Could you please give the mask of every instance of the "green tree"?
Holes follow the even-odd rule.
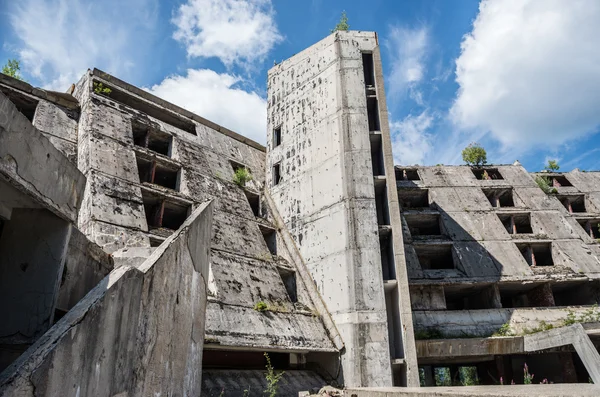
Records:
[[[336,25],[331,31],[331,33],[338,31],[348,31],[349,29],[348,19],[345,10],[344,12],[343,10],[341,15],[340,20]]]
[[[462,157],[467,165],[480,166],[487,164],[487,154],[484,148],[477,143],[470,143],[462,152]]]
[[[557,161],[558,160],[548,160],[548,164],[546,165],[544,169],[551,172],[554,172],[558,171],[560,167]]]
[[[23,81],[23,79],[19,72],[20,72],[20,63],[18,60],[14,59],[9,59],[6,64],[2,67],[2,73],[4,74]]]

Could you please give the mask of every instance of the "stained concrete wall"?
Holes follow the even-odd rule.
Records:
[[[114,270],[47,333],[13,364],[0,375],[0,396],[98,396],[199,395],[201,388],[202,353],[212,215],[212,206],[208,203],[198,207],[178,232],[169,237],[145,262],[136,267],[124,266]]]
[[[282,217],[310,271],[346,346],[342,356],[343,380],[346,385],[392,385],[387,320],[380,257],[374,186],[361,51],[373,52],[378,47],[374,32],[337,32],[271,69],[268,74],[268,127],[267,186]],[[281,165],[281,183],[274,185],[272,171],[275,164]],[[272,133],[279,126],[282,137],[281,145],[274,147]]]

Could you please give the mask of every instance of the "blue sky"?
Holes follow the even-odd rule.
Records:
[[[548,159],[558,159],[564,172],[577,167],[587,170],[600,170],[600,45],[600,2],[595,0],[455,0],[400,1],[396,0],[345,1],[327,0],[184,0],[170,1],[148,0],[0,0],[0,63],[12,57],[21,60],[24,77],[33,85],[64,91],[89,68],[98,67],[126,81],[145,88],[166,99],[264,144],[266,137],[266,72],[273,64],[291,56],[326,36],[338,20],[342,10],[346,11],[351,29],[378,31],[381,46],[395,159],[397,164],[460,164],[460,152],[469,142],[480,142],[487,150],[490,163],[511,163],[517,159],[530,171],[540,170]]]

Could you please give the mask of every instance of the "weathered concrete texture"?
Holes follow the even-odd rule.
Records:
[[[114,270],[25,353],[0,375],[0,396],[97,396],[200,395],[206,285],[209,265],[210,234],[212,219],[212,206],[208,203],[197,208],[180,230],[167,239],[146,261],[137,267],[123,266]]]
[[[22,115],[8,98],[0,92],[0,174],[19,185],[19,189],[51,210],[57,215],[68,221],[76,221],[77,213],[83,194],[85,178],[67,158]]]
[[[337,32],[272,68],[268,75],[268,127],[267,186],[281,216],[292,236],[325,301],[345,345],[345,351],[342,356],[343,380],[346,385],[384,386],[392,384],[387,318],[380,255],[367,106],[361,53],[377,51],[377,39],[372,32]],[[281,129],[281,145],[275,146],[272,133],[277,128]],[[279,164],[281,181],[274,183],[273,168]]]
[[[534,396],[555,397],[585,396],[590,397],[594,397],[600,395],[600,386],[589,384],[579,384],[575,385],[563,384],[541,385],[533,384],[529,385],[484,386],[456,387],[403,388],[371,388],[349,389],[345,391],[345,397],[418,397],[425,396],[432,397],[457,396],[472,397],[477,396],[500,397],[530,397]]]

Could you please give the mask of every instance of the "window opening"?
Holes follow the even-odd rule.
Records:
[[[9,89],[3,88],[5,87],[0,87],[0,91],[14,104],[18,111],[24,115],[30,122],[33,122],[34,117],[37,106],[39,102],[37,100]]]
[[[556,196],[558,198],[569,213],[586,213],[585,199],[585,195],[577,195],[575,196]]]
[[[277,256],[277,240],[276,231],[273,229],[265,227],[259,225],[260,230],[262,234],[264,240],[272,256]]]
[[[286,289],[288,295],[292,303],[296,303],[298,300],[297,296],[296,275],[294,271],[284,268],[278,267],[278,271],[281,278]]]
[[[441,219],[439,214],[405,214],[404,217],[412,237],[419,236],[442,236]]]
[[[496,208],[509,207],[514,207],[513,193],[513,189],[481,189],[486,196],[491,205]]]
[[[390,225],[389,212],[386,184],[383,183],[375,187],[375,200],[378,225]]]
[[[281,180],[280,165],[280,163],[273,165],[273,170],[272,174],[273,178],[273,185],[275,186],[279,184]]]
[[[372,97],[367,97],[367,111],[368,115],[369,131],[380,131],[379,113],[378,106],[378,102],[376,98]]]
[[[504,226],[509,234],[532,234],[533,232],[530,219],[530,214],[498,214],[499,219],[501,220]]]
[[[503,177],[498,170],[499,169],[491,168],[472,168],[472,171],[476,178],[476,179],[481,180],[501,180],[505,179]]]
[[[396,168],[395,170],[396,176],[396,180],[399,181],[415,181],[420,180],[420,178],[417,169]]]
[[[427,244],[425,245],[416,245],[414,246],[420,265],[423,270],[432,270],[455,269],[453,250],[452,244]]]
[[[142,195],[144,208],[148,225],[150,229],[157,228],[164,228],[172,230],[177,230],[182,225],[189,215],[190,205],[182,205],[168,201],[163,197],[156,195],[148,194],[142,188]]]
[[[282,136],[281,135],[281,126],[278,127],[273,130],[273,147],[276,147],[280,145],[281,143]]]
[[[175,170],[159,164],[154,160],[152,161],[136,156],[136,160],[138,168],[140,183],[145,183],[143,182],[159,185],[174,190],[179,190],[179,178],[180,170]]]
[[[483,287],[473,288],[449,287],[451,286],[444,287],[444,294],[447,310],[475,310],[496,308],[500,307],[500,303],[497,288],[493,285]]]
[[[391,233],[384,236],[380,235],[380,249],[383,280],[396,280],[393,246],[392,242]]]
[[[385,174],[384,160],[383,159],[382,143],[381,139],[371,139],[370,144],[372,164],[373,174],[375,176],[384,176]],[[382,136],[378,135],[380,137]]]
[[[565,176],[559,175],[560,176],[555,176],[551,177],[552,181],[552,186],[555,187],[569,187],[573,186]]]
[[[552,256],[551,243],[541,243],[539,244],[518,244],[517,246],[524,258],[530,266],[552,266],[554,265]]]
[[[160,154],[169,157],[171,156],[172,136],[168,134],[155,130],[144,124],[132,120],[132,129],[134,144],[137,146],[143,147]]]
[[[373,55],[372,53],[362,53],[362,59],[364,76],[365,86],[369,87],[370,86],[374,86],[375,84],[374,68]]]
[[[589,220],[587,219],[579,219],[578,222],[580,225],[591,238],[596,239],[600,238],[600,220],[598,219]]]
[[[417,189],[411,188],[407,189],[403,188],[398,188],[398,198],[402,209],[421,209],[430,207],[429,200],[428,189]]]
[[[243,189],[243,191],[246,197],[254,215],[258,217],[261,216],[261,210],[260,195],[249,191],[245,189]]]

